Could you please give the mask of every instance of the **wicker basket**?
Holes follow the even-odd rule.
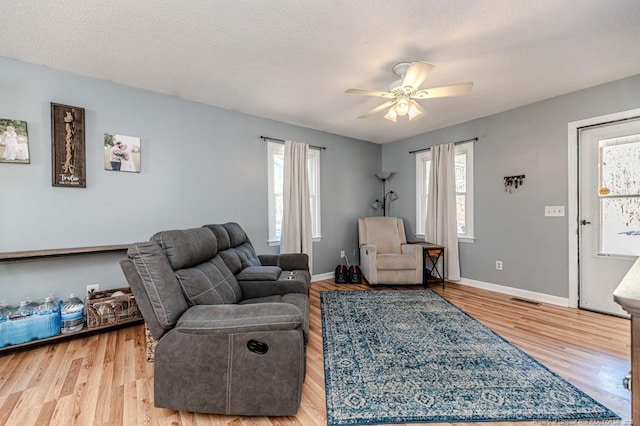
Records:
[[[158,343],[158,341],[154,339],[150,332],[150,331],[146,324],[145,325],[145,331],[146,349],[147,361],[152,362],[154,362],[155,358],[155,349]]]
[[[143,319],[135,299],[129,288],[118,288],[105,291],[100,291],[88,293],[86,302],[87,308],[87,326],[89,329],[116,325]],[[110,296],[117,291],[125,293],[124,295]]]

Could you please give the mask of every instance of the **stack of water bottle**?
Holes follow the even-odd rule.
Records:
[[[84,302],[71,293],[68,299],[63,302],[51,294],[40,302],[35,302],[30,298],[26,298],[17,306],[8,305],[6,301],[0,301],[0,347],[28,342],[32,340],[51,337],[61,333],[72,333],[80,330],[84,327],[85,319]]]

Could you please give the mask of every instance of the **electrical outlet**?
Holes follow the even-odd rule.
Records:
[[[346,251],[342,250],[340,252],[340,257],[341,259],[345,257],[345,252]]]
[[[496,270],[503,270],[503,262],[501,261],[496,261]]]
[[[93,284],[91,285],[87,285],[86,288],[86,292],[88,293],[94,291],[99,291],[99,284]]]

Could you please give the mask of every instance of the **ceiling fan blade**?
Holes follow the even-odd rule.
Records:
[[[420,86],[428,76],[431,70],[436,65],[426,62],[417,61],[412,63],[407,70],[402,82],[402,86],[406,93],[418,90]]]
[[[345,91],[345,93],[362,95],[369,96],[381,97],[391,99],[395,98],[394,94],[390,92],[386,92],[364,89],[354,88],[350,88]]]
[[[410,95],[412,99],[428,99],[446,97],[458,96],[462,96],[468,94],[471,90],[473,86],[473,82],[464,83],[444,86],[420,90]]]
[[[384,103],[363,114],[357,118],[366,118],[374,114],[392,106],[397,102],[396,100],[392,100]]]

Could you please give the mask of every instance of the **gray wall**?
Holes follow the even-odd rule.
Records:
[[[393,213],[406,219],[408,233],[415,233],[415,158],[409,151],[443,143],[478,137],[474,153],[475,214],[474,221],[476,239],[474,243],[459,243],[462,277],[475,280],[562,297],[568,297],[568,218],[544,217],[544,205],[568,205],[568,186],[568,159],[567,126],[569,122],[640,107],[640,75],[630,78],[554,98],[516,109],[431,132],[382,146],[383,169],[397,171],[392,181],[401,198],[393,205]],[[514,189],[511,194],[505,193],[502,177],[516,174],[526,174],[524,186]],[[504,261],[504,271],[496,271],[495,260]]]
[[[267,247],[267,144],[259,139],[260,135],[296,140],[327,147],[321,154],[322,241],[314,244],[314,274],[331,272],[340,261],[339,250],[345,250],[349,255],[357,246],[356,217],[372,213],[368,206],[378,193],[378,180],[373,176],[381,165],[381,149],[378,145],[208,106],[180,99],[0,58],[0,117],[28,121],[31,165],[0,163],[0,252],[122,244],[148,239],[154,233],[163,229],[195,227],[208,223],[237,221],[244,227],[259,253],[277,252],[278,247]],[[125,282],[117,264],[123,253],[0,262],[0,298],[15,303],[24,296],[39,298],[51,292],[63,297],[69,292],[84,294],[86,284],[100,283],[102,289],[124,286]],[[51,187],[50,101],[85,108],[86,134],[87,189]],[[103,136],[105,132],[141,137],[142,174],[118,173],[104,170]]]

